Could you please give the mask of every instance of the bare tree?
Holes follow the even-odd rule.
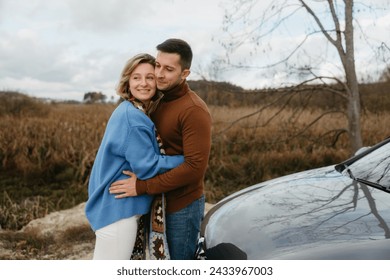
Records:
[[[345,87],[346,92],[345,96],[348,102],[348,106],[347,110],[349,126],[348,131],[352,150],[355,151],[362,147],[362,141],[360,119],[360,113],[361,109],[359,89],[355,66],[354,41],[353,14],[353,0],[344,0],[345,5],[344,9],[345,17],[344,30],[341,29],[341,24],[336,12],[333,0],[327,0],[331,14],[332,19],[334,23],[334,30],[330,31],[326,30],[320,20],[311,8],[303,0],[299,0],[308,13],[312,16],[318,25],[321,31],[329,42],[337,49],[345,74],[345,78],[346,82]]]
[[[388,66],[387,69],[385,69],[381,75],[380,80],[380,81],[385,82],[390,82],[390,66]]]
[[[255,56],[256,51],[268,43],[266,39],[283,27],[287,20],[295,16],[302,16],[302,12],[310,16],[315,28],[306,30],[306,36],[294,46],[278,61],[270,63],[261,67],[269,69],[283,64],[299,70],[306,78],[304,82],[300,82],[298,86],[305,86],[305,90],[309,89],[307,85],[315,82],[323,84],[325,89],[341,96],[346,102],[346,108],[345,112],[348,124],[344,130],[348,133],[350,144],[351,152],[355,152],[363,145],[360,119],[361,115],[361,109],[359,87],[355,64],[354,27],[355,20],[354,15],[354,0],[339,1],[335,0],[315,0],[274,1],[267,7],[263,7],[254,18],[247,16],[254,11],[255,4],[264,4],[260,1],[252,0],[236,0],[232,9],[226,9],[223,29],[227,38],[220,40],[227,52],[227,61],[230,66],[245,68],[253,67],[246,61],[235,64],[230,58],[237,50],[245,45],[252,44],[251,57]],[[316,73],[314,64],[310,66],[310,62],[303,66],[296,67],[291,61],[291,57],[301,49],[310,36],[317,36],[321,33],[329,44],[334,47],[341,62],[342,77],[320,74]],[[270,46],[267,52],[263,51],[262,55],[270,56],[272,50]],[[331,86],[331,83],[338,85],[337,89]],[[294,94],[298,88],[294,87]]]

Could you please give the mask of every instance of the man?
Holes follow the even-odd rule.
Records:
[[[179,166],[165,173],[144,181],[138,180],[133,173],[130,179],[116,182],[112,185],[110,192],[114,194],[123,193],[122,196],[165,193],[167,200],[166,228],[167,238],[171,259],[177,260],[194,258],[197,240],[204,211],[204,178],[210,153],[211,141],[211,117],[206,105],[200,97],[190,89],[186,79],[190,73],[192,58],[192,51],[187,42],[179,39],[168,39],[157,46],[157,52],[155,72],[157,87],[164,95],[157,109],[151,116],[163,141],[164,147],[167,155],[184,154],[185,162]]]

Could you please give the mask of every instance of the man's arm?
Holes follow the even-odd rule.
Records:
[[[211,145],[211,117],[208,111],[203,108],[195,106],[188,110],[182,120],[183,152],[185,160],[183,164],[165,173],[159,175],[147,180],[136,180],[136,191],[137,195],[146,194],[155,194],[168,192],[187,185],[190,185],[203,180],[205,172],[207,168]]]

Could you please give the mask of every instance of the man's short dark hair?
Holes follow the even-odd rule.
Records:
[[[186,69],[190,69],[192,61],[193,54],[190,46],[186,41],[179,39],[171,38],[158,45],[157,46],[157,50],[162,52],[171,53],[175,53],[180,55],[180,62],[181,66],[183,69],[182,70]]]

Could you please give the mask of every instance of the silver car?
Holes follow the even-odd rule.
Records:
[[[219,244],[233,244],[246,254],[248,259],[365,259],[390,259],[390,138],[378,144],[358,152],[356,156],[340,164],[306,171],[271,180],[246,188],[227,197],[215,205],[206,215],[202,225],[201,235],[204,239],[204,248],[212,248]]]

